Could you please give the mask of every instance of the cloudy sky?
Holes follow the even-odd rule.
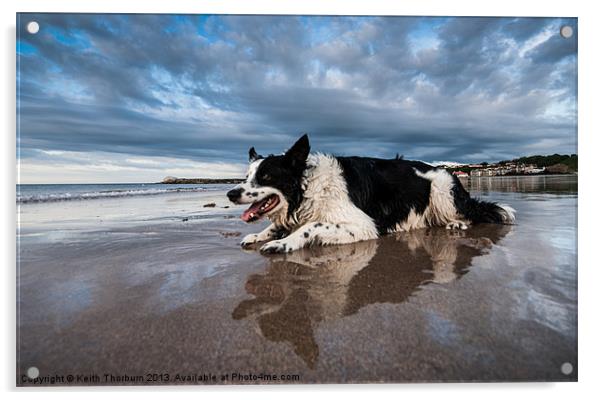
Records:
[[[243,177],[249,148],[253,144],[261,154],[280,153],[304,132],[309,133],[313,150],[338,154],[392,157],[398,152],[410,160],[471,162],[495,161],[531,154],[576,153],[577,89],[577,28],[575,19],[491,18],[341,17],[21,14],[18,30],[18,155],[22,183],[148,182],[161,180],[166,175],[185,177]],[[32,36],[24,27],[31,19],[40,23],[40,31]],[[568,40],[559,35],[560,27],[569,24],[576,34]]]

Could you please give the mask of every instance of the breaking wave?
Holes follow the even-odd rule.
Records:
[[[190,192],[200,192],[208,190],[204,188],[196,187],[198,188],[183,188],[161,189],[130,189],[116,190],[96,191],[72,193],[68,192],[60,193],[50,193],[23,195],[17,195],[17,203],[25,204],[30,203],[39,203],[63,201],[82,200],[88,200],[110,198],[116,198],[142,196],[149,196],[173,193]]]

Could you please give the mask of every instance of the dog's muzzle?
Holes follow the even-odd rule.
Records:
[[[243,190],[242,188],[236,188],[227,192],[227,194],[226,194],[228,198],[231,202],[236,203],[241,197]]]

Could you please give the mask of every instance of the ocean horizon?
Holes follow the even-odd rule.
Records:
[[[20,204],[53,202],[60,201],[87,200],[141,196],[146,196],[168,194],[184,192],[197,192],[222,190],[232,185],[230,184],[173,184],[151,183],[91,183],[87,184],[16,184],[16,202]]]

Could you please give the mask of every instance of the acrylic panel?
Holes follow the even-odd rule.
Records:
[[[374,383],[499,381],[577,381],[577,18],[192,15],[21,13],[17,15],[17,386]]]

